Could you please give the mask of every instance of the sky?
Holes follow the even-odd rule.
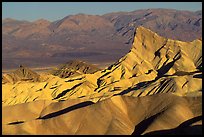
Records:
[[[101,15],[112,12],[125,11],[132,11],[140,9],[161,8],[173,9],[182,10],[186,10],[193,11],[202,10],[202,2],[3,2],[2,5],[2,18],[11,18],[21,20],[34,21],[42,18],[46,19],[50,21],[55,21],[59,19],[61,19],[69,15],[72,15],[81,13],[95,15]]]

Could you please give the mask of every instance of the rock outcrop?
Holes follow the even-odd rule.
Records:
[[[8,83],[6,82],[13,83],[17,83],[19,81],[25,81],[40,82],[41,80],[40,75],[33,71],[28,68],[21,65],[18,67],[20,68],[11,73],[3,75],[2,79],[2,83]]]
[[[89,63],[77,60],[73,60],[71,61],[70,61],[65,64],[60,65],[60,66],[51,72],[53,75],[58,76],[62,78],[65,78],[77,76],[83,74],[91,74],[95,72],[100,70],[100,69],[93,65]]]
[[[144,27],[138,27],[135,32],[134,41],[131,50],[124,56],[116,62],[103,70],[96,71],[92,74],[83,74],[66,78],[62,78],[50,74],[43,77],[44,81],[39,82],[27,81],[20,81],[14,84],[8,83],[2,84],[3,126],[3,134],[131,134],[135,135],[140,134],[194,134],[201,134],[202,98],[202,40],[198,39],[191,42],[186,42],[164,38]],[[38,75],[22,68],[14,74],[20,77],[32,78]],[[16,112],[8,118],[7,115],[11,110]],[[28,115],[24,117],[21,115],[26,111]],[[32,109],[34,106],[40,109]],[[78,68],[83,70],[82,66]],[[8,80],[7,76],[4,80]]]

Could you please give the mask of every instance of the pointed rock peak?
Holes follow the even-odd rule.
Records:
[[[144,43],[148,42],[146,43],[152,42],[156,40],[162,41],[166,39],[166,38],[160,36],[156,33],[152,31],[151,30],[146,28],[142,26],[138,26],[140,27],[137,27],[134,35],[134,39],[132,48],[134,48],[139,44],[137,43],[142,43],[143,46],[146,47],[145,45],[147,45]]]
[[[142,26],[140,26],[136,28],[136,32],[144,31],[145,30],[149,30],[150,32],[150,30]]]
[[[144,42],[144,39],[146,39],[146,41],[151,40],[157,39],[158,40],[166,40],[166,39],[179,42],[184,42],[186,41],[182,41],[174,39],[167,38],[163,36],[161,36],[155,31],[153,31],[149,29],[142,26],[138,26],[140,27],[137,27],[134,35],[134,40],[133,45],[134,43],[136,38],[138,38],[138,39],[142,41],[140,42]],[[196,39],[191,42],[196,41],[202,41],[202,37],[197,39]]]
[[[143,27],[144,26],[139,26],[138,28],[137,26],[136,33],[135,37],[138,36],[144,35],[142,36],[146,35],[148,36],[149,35],[155,35],[156,33],[147,28]]]
[[[30,69],[26,67],[21,64],[20,66],[19,64],[19,69],[18,69],[13,73],[15,74],[23,76],[28,75],[26,74],[38,76],[38,74]]]
[[[6,74],[4,75],[6,76],[2,77],[3,83],[5,83],[10,82],[15,83],[19,81],[30,81],[30,80],[34,82],[40,82],[42,80],[39,74],[22,65],[19,65],[19,68],[13,72],[9,73],[10,74]]]

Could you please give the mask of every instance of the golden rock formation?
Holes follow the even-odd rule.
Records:
[[[189,120],[195,121],[194,118],[199,121],[202,114],[202,97],[202,78],[202,40],[195,40],[191,42],[184,42],[165,38],[158,35],[150,30],[140,26],[136,31],[133,45],[129,53],[112,65],[104,69],[91,74],[82,74],[74,77],[62,78],[56,76],[44,74],[40,75],[41,81],[24,81],[20,80],[15,83],[6,82],[9,80],[8,76],[4,76],[4,83],[2,83],[3,127],[3,134],[136,134],[153,134],[154,131],[161,130],[166,130],[161,133],[177,133],[184,130],[183,126]],[[8,112],[15,112],[8,117]],[[196,121],[196,125],[203,124]],[[25,112],[27,116],[22,116]]]
[[[6,106],[3,110],[3,134],[41,134],[45,135],[56,134],[82,135],[91,134],[103,135],[120,134],[145,134],[160,130],[169,130],[174,129],[181,130],[186,128],[179,126],[183,123],[190,123],[185,127],[191,126],[191,124],[198,126],[202,124],[200,115],[203,115],[198,111],[193,110],[194,107],[201,109],[202,105],[193,98],[188,99],[167,93],[159,94],[141,97],[115,96],[109,99],[104,100],[94,104],[92,101],[84,101],[80,99],[74,100],[68,100],[61,102],[39,101],[14,105],[15,106]],[[187,122],[190,118],[195,120]],[[193,134],[199,134],[194,131]],[[11,109],[13,113],[9,113]],[[202,100],[202,97],[198,98]]]

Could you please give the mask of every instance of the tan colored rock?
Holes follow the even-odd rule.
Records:
[[[30,116],[30,119],[23,118],[25,122],[21,123],[5,124],[10,122],[12,120],[3,123],[3,134],[70,134],[95,134],[100,135],[107,134],[132,134],[134,131],[134,134],[143,134],[158,130],[164,130],[176,128],[178,126],[182,123],[197,116],[193,114],[192,105],[197,106],[197,105],[202,106],[202,105],[191,99],[191,104],[189,107],[189,101],[182,97],[179,97],[170,93],[165,93],[149,96],[141,97],[137,97],[115,96],[110,99],[104,100],[95,104],[89,103],[87,101],[79,103],[72,104],[72,99],[70,100],[48,104],[42,109],[37,109],[42,112],[37,115],[41,114],[41,119],[36,119],[36,117],[32,116],[32,108],[35,107],[28,104],[30,103],[15,105],[20,109],[14,109],[15,113],[9,114],[11,118],[12,117],[19,118],[17,119],[22,120],[22,113],[27,113],[27,117]],[[10,108],[6,107],[7,110],[3,109],[3,113],[6,114]],[[43,107],[39,105],[36,105],[36,109]],[[39,101],[35,101],[31,103],[40,103]],[[31,109],[23,109],[22,107],[30,108]],[[45,110],[47,114],[42,115]],[[3,119],[5,119],[6,115],[3,115]],[[123,105],[119,104],[120,101]]]

